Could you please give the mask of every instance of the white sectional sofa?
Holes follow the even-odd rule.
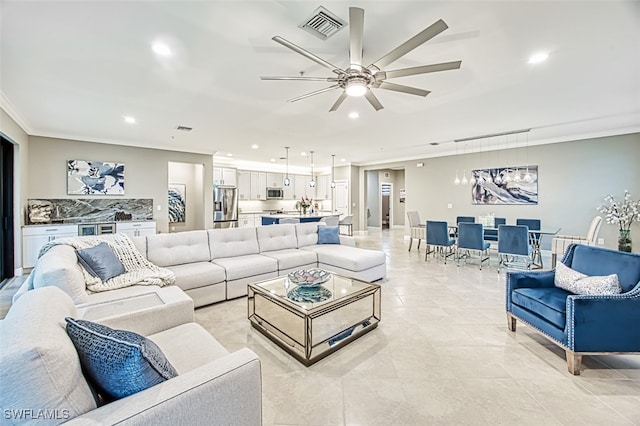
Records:
[[[262,420],[261,363],[256,354],[246,348],[230,353],[208,332],[198,324],[189,321],[145,335],[157,345],[178,373],[178,376],[118,400],[99,406],[81,365],[77,351],[65,330],[65,317],[78,318],[79,312],[72,299],[63,291],[53,286],[31,290],[19,298],[0,323],[0,340],[4,346],[0,354],[0,409],[3,414],[3,424],[58,424],[99,425],[122,424],[134,425],[225,424],[260,425]],[[139,318],[129,317],[123,328],[136,329]]]
[[[340,244],[318,244],[318,223],[313,223],[272,225],[259,227],[200,230],[132,238],[137,248],[155,265],[169,269],[175,274],[177,286],[193,299],[194,306],[198,307],[246,295],[248,283],[276,277],[301,268],[319,267],[348,277],[370,282],[384,278],[386,274],[386,257],[383,251],[356,248],[354,238],[340,235]],[[31,289],[52,285],[60,287],[71,296],[76,305],[102,303],[119,299],[144,295],[154,291],[160,296],[169,289],[152,286],[135,286],[99,293],[91,293],[86,290],[82,271],[71,246],[59,245],[53,247],[39,259],[32,273]],[[18,294],[22,294],[27,288],[23,288]]]

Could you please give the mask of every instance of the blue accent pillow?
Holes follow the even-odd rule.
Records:
[[[76,250],[76,254],[80,263],[92,276],[100,278],[103,282],[114,277],[126,272],[125,267],[105,241],[95,246],[86,249]]]
[[[339,233],[339,226],[318,226],[318,244],[340,244]]]
[[[66,330],[78,353],[83,371],[96,387],[99,393],[111,399],[119,399],[138,392],[177,376],[177,372],[156,344],[147,338],[136,333],[124,330],[116,330],[106,326],[88,321],[68,317],[64,319],[67,323]]]

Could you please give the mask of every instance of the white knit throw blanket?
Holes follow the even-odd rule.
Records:
[[[99,278],[93,276],[82,267],[87,289],[93,292],[99,292],[117,289],[134,285],[154,285],[163,286],[175,284],[175,276],[173,272],[165,268],[159,267],[148,261],[137,249],[131,240],[126,234],[119,233],[96,236],[68,237],[54,240],[46,244],[41,248],[38,257],[40,257],[55,245],[68,245],[76,249],[83,249],[95,246],[103,242],[107,243],[124,266],[126,272],[104,282]]]

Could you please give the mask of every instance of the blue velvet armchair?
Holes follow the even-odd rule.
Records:
[[[554,286],[555,270],[532,272],[508,271],[506,278],[506,308],[508,328],[511,332],[516,332],[516,321],[520,320],[545,336],[565,350],[569,373],[580,375],[582,356],[617,353],[640,353],[640,254],[621,252],[593,246],[571,244],[567,250],[561,262],[566,266],[589,276],[604,276],[616,273],[623,293],[614,295],[577,295]]]

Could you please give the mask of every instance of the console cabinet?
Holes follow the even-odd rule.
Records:
[[[40,249],[47,243],[56,239],[66,237],[78,236],[78,224],[67,225],[35,226],[26,226],[22,228],[23,246],[23,253],[22,264],[23,268],[30,268],[34,267],[37,260]]]
[[[146,222],[116,222],[116,232],[120,233],[124,233],[130,237],[145,236],[152,235],[156,234],[156,221],[150,221]]]

